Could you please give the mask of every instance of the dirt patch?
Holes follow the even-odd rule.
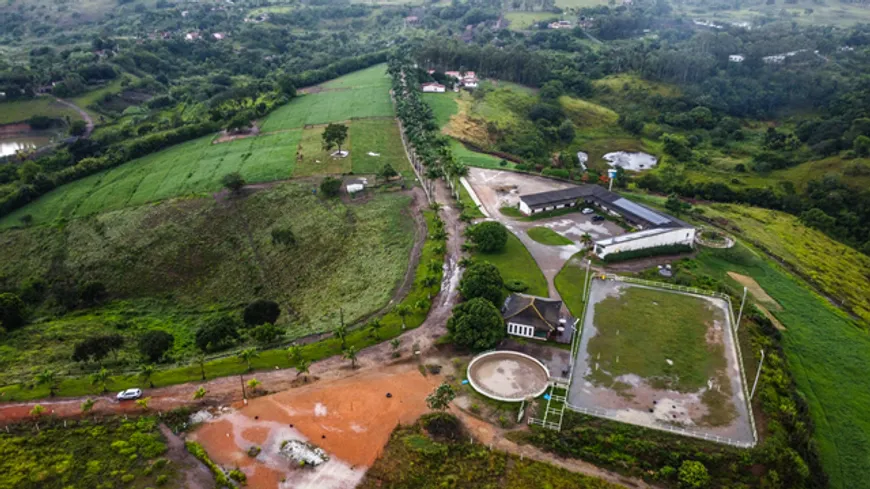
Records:
[[[755,299],[766,304],[776,310],[782,310],[781,306],[770,296],[766,292],[752,277],[747,276],[733,272],[728,272],[728,276],[747,288]]]
[[[490,146],[490,139],[486,127],[486,120],[470,117],[471,109],[471,102],[460,97],[456,101],[458,108],[458,112],[451,117],[448,123],[442,130],[443,133],[461,140],[468,141],[480,146]]]
[[[226,468],[238,467],[246,473],[250,487],[276,487],[278,481],[286,481],[280,487],[308,487],[329,488],[350,487],[363,476],[365,469],[377,459],[396,425],[411,423],[428,410],[425,398],[442,379],[438,376],[421,376],[414,363],[389,367],[381,371],[370,371],[338,380],[317,383],[289,391],[250,400],[247,406],[236,403],[238,410],[202,424],[189,438],[202,444],[214,461]],[[283,442],[293,439],[312,443],[329,454],[329,461],[318,467],[298,468],[279,452]],[[255,459],[247,455],[248,448],[258,445],[262,451]]]
[[[769,319],[776,329],[781,331],[785,331],[786,329],[782,323],[766,308],[760,304],[756,304],[756,307],[761,311],[763,315]]]
[[[12,124],[0,125],[0,136],[5,136],[25,134],[31,133],[32,129],[30,125],[26,123],[14,123]]]
[[[225,130],[221,131],[220,135],[212,141],[212,144],[217,144],[234,141],[235,140],[244,139],[258,136],[260,133],[260,129],[257,121],[253,121],[252,126],[247,132],[238,132],[230,133]]]

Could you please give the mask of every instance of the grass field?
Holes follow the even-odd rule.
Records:
[[[75,487],[124,487],[135,489],[159,486],[169,488],[184,487],[176,465],[161,457],[167,451],[166,443],[157,428],[156,418],[143,417],[136,419],[111,418],[97,423],[90,421],[42,421],[38,432],[29,424],[15,425],[0,433],[0,486],[5,488],[28,489],[67,489]]]
[[[398,126],[395,120],[375,119],[357,120],[350,125],[349,134],[349,139],[354,149],[351,155],[352,165],[351,169],[354,174],[376,174],[381,171],[386,164],[390,164],[393,168],[407,179],[413,181],[415,176],[403,148]],[[374,153],[380,156],[369,155],[369,153]]]
[[[530,228],[527,232],[530,238],[539,243],[551,246],[560,246],[573,244],[573,241],[546,227],[539,226],[537,227]]]
[[[354,156],[353,152],[345,158],[335,158],[330,155],[338,149],[323,150],[322,135],[325,128],[323,125],[318,127],[303,129],[296,155],[296,163],[293,175],[298,177],[329,174],[341,174],[348,173],[351,169]],[[342,146],[342,151],[352,151],[352,139],[348,138],[347,142]]]
[[[463,204],[464,208],[463,213],[473,218],[480,218],[485,217],[483,213],[471,197],[465,186],[459,183],[460,202]]]
[[[386,65],[377,66],[341,77],[323,84],[324,91],[299,96],[286,105],[281,107],[268,116],[260,128],[265,132],[269,132],[302,127],[306,125],[321,124],[370,117],[393,117],[394,113],[389,94],[390,81],[386,74]]]
[[[439,127],[443,127],[447,125],[453,115],[458,114],[458,106],[455,99],[458,95],[454,92],[447,92],[445,93],[425,93],[421,94],[423,101],[427,103],[432,109],[435,120]]]
[[[218,191],[221,187],[220,178],[226,174],[237,171],[249,182],[260,182],[290,178],[294,173],[296,149],[303,131],[297,130],[212,145],[210,136],[183,143],[114,168],[70,183],[52,191],[30,204],[0,219],[0,229],[17,225],[20,217],[26,214],[32,215],[34,223],[48,223],[60,218],[80,217],[183,195]]]
[[[0,124],[6,124],[16,122],[24,121],[34,116],[39,115],[55,118],[63,118],[68,116],[73,120],[80,119],[78,112],[66,106],[56,103],[53,97],[40,97],[29,100],[8,102],[0,102]]]
[[[519,280],[529,286],[525,293],[542,297],[549,297],[548,288],[546,279],[531,255],[519,239],[508,231],[508,242],[502,251],[494,253],[473,252],[474,261],[483,261],[490,262],[498,268],[504,281]]]
[[[517,11],[513,12],[507,12],[504,17],[510,22],[509,27],[512,30],[525,30],[531,28],[541,21],[554,21],[559,20],[560,16],[557,14],[550,12],[524,12]]]
[[[784,347],[789,368],[795,377],[799,390],[809,405],[811,415],[815,423],[815,437],[819,445],[825,470],[830,479],[830,487],[838,489],[870,489],[867,469],[870,458],[870,412],[866,408],[870,403],[870,378],[866,374],[866,365],[870,364],[870,337],[849,318],[776,265],[739,244],[731,250],[702,249],[696,261],[701,267],[699,271],[721,280],[728,280],[726,273],[732,271],[750,276],[756,280],[766,292],[782,306],[781,310],[771,311],[787,330],[783,332]]]
[[[709,343],[706,338],[715,321],[725,322],[725,318],[704,299],[670,292],[627,286],[618,297],[609,296],[596,304],[594,318],[596,333],[589,341],[587,352],[602,368],[594,374],[597,382],[600,376],[608,376],[611,380],[624,375],[636,375],[657,386],[682,392],[695,392],[707,386],[708,379],[715,377],[726,366],[723,344]]]
[[[135,335],[150,329],[165,329],[177,337],[174,352],[178,358],[192,354],[194,330],[217,311],[233,311],[261,296],[280,302],[284,312],[279,322],[291,338],[334,328],[339,322],[339,307],[348,325],[387,304],[404,275],[413,241],[413,223],[407,209],[411,198],[403,194],[378,194],[364,204],[344,205],[337,200],[324,201],[312,195],[309,184],[286,184],[257,192],[228,206],[208,198],[181,200],[105,213],[91,219],[71,221],[64,227],[35,227],[1,233],[5,258],[0,264],[3,286],[15,289],[28,278],[44,278],[48,283],[73,276],[78,283],[90,280],[103,282],[112,298],[132,300],[36,323],[9,333],[0,343],[0,362],[4,376],[22,376],[27,370],[47,365],[60,369],[68,366],[74,342],[99,332],[117,332],[130,338],[124,354],[135,364]],[[271,242],[272,229],[290,227],[298,242],[291,248]]]
[[[571,313],[576,318],[581,318],[585,307],[585,303],[583,295],[584,288],[583,284],[586,279],[586,271],[582,261],[582,252],[569,259],[554,279],[554,284],[561,298]]]
[[[495,169],[511,169],[515,167],[515,163],[489,154],[476,152],[469,149],[460,142],[451,138],[450,145],[451,149],[455,157],[459,161],[467,166]],[[505,160],[505,165],[500,164]]]
[[[394,432],[382,455],[369,470],[359,487],[363,489],[387,488],[398,489],[414,489],[424,487],[442,487],[524,489],[529,488],[566,489],[608,489],[617,487],[602,480],[571,472],[545,463],[523,459],[519,456],[491,450],[481,443],[470,443],[465,436],[459,441],[435,441],[423,426],[427,422],[425,416],[422,421],[407,427],[400,426]]]

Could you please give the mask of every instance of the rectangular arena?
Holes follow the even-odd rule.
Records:
[[[587,309],[577,351],[568,402],[575,410],[628,423],[680,432],[745,446],[755,444],[755,430],[747,403],[732,326],[732,318],[728,302],[720,298],[596,277],[592,282]]]

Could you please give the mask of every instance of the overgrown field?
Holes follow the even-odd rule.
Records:
[[[106,213],[91,218],[71,221],[63,227],[33,227],[0,233],[4,259],[0,263],[1,289],[16,290],[28,281],[42,280],[47,286],[45,309],[56,310],[61,293],[91,280],[104,284],[110,298],[131,300],[35,323],[13,331],[0,341],[0,364],[6,377],[47,365],[62,368],[69,363],[74,342],[97,333],[118,333],[129,339],[121,355],[136,361],[135,336],[148,329],[165,329],[176,337],[174,357],[189,356],[194,350],[193,331],[213,313],[237,309],[260,296],[279,302],[283,312],[278,324],[288,330],[288,339],[337,327],[341,310],[348,325],[386,305],[405,273],[414,238],[413,221],[408,209],[411,199],[405,194],[377,194],[363,204],[344,205],[337,199],[325,201],[311,194],[312,185],[284,184],[246,196],[219,203],[210,198],[172,201]],[[271,232],[290,228],[296,240],[293,246],[275,243]]]
[[[0,219],[0,229],[18,225],[22,216],[31,215],[34,223],[49,223],[61,218],[75,218],[179,196],[220,190],[222,177],[228,173],[238,172],[249,182],[269,181],[289,178],[294,173],[296,149],[303,131],[297,130],[212,145],[211,135],[183,143],[114,168],[61,186],[30,204]]]
[[[379,65],[353,73],[325,83],[318,87],[311,93],[301,95],[269,115],[262,124],[262,131],[269,132],[297,128],[307,125],[328,123],[360,118],[381,117],[393,117],[394,113],[389,94],[390,82],[385,65]]]
[[[437,420],[443,416],[458,423],[451,415],[433,414],[425,417],[414,426],[396,428],[382,455],[368,471],[365,478],[359,487],[363,489],[414,489],[426,487],[452,487],[468,489],[487,489],[491,488],[514,489],[538,488],[559,489],[600,489],[617,487],[601,480],[575,473],[543,463],[524,459],[504,452],[492,451],[484,445],[467,442],[465,437],[455,440],[445,439],[430,434],[424,426],[429,423],[429,430],[438,433],[430,420]]]
[[[63,118],[68,116],[73,120],[80,119],[78,113],[73,109],[55,102],[54,97],[39,97],[30,100],[7,102],[0,103],[0,124],[5,124],[24,121],[34,116],[40,115],[55,118]]]
[[[529,287],[524,293],[544,297],[549,297],[547,281],[534,259],[519,239],[508,231],[508,239],[505,247],[501,252],[487,253],[477,251],[473,252],[473,260],[490,262],[497,267],[504,281],[520,281]]]
[[[781,259],[815,284],[825,293],[863,319],[865,326],[870,324],[870,257],[831,239],[821,232],[803,225],[797,217],[787,213],[752,207],[722,204],[705,207],[705,215],[725,227],[743,235]]]
[[[124,420],[116,418],[95,422],[85,420],[77,421],[41,420],[39,430],[31,423],[9,426],[9,432],[0,431],[0,487],[20,489],[127,488],[140,489],[159,486],[167,488],[184,487],[175,463],[162,457],[166,450],[166,443],[158,430],[156,418],[142,417],[137,419]]]
[[[559,15],[551,12],[522,12],[517,11],[505,13],[505,18],[510,22],[509,27],[512,30],[524,30],[536,27],[536,24],[542,21],[553,21],[559,19]]]

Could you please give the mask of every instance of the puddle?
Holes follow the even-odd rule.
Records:
[[[631,171],[640,171],[649,169],[657,165],[657,158],[646,153],[640,152],[630,152],[620,151],[618,152],[613,152],[603,155],[603,157],[611,167],[621,167],[626,170]]]

